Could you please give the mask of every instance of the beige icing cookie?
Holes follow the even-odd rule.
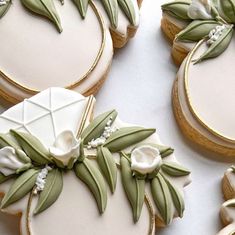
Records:
[[[86,95],[94,94],[98,91],[105,79],[110,68],[114,51],[114,48],[119,48],[124,46],[130,38],[134,36],[139,24],[139,6],[142,0],[124,0],[114,1],[110,8],[111,16],[108,18],[108,11],[104,6],[110,1],[101,1],[99,0],[89,1],[86,14],[83,20],[80,14],[78,8],[75,3],[88,2],[83,0],[75,0],[65,1],[63,6],[60,1],[46,1],[45,8],[40,2],[38,6],[33,5],[34,0],[23,0],[19,1],[3,0],[0,6],[0,30],[1,38],[0,49],[1,53],[0,64],[0,81],[1,87],[0,92],[2,96],[11,102],[16,103],[35,94],[40,91],[52,86],[56,86],[65,87]],[[54,8],[52,22],[45,17],[51,17],[51,9],[45,10],[49,7]],[[58,17],[60,22],[60,26],[55,27],[58,23]],[[115,25],[113,25],[111,19],[115,19]],[[4,11],[5,6],[10,9]],[[57,30],[60,27],[59,31],[63,30],[60,34]]]
[[[173,149],[162,145],[154,129],[148,129],[124,123],[118,119],[116,110],[104,113],[92,120],[92,116],[95,99],[91,96],[86,98],[78,93],[61,88],[50,88],[16,105],[5,112],[0,117],[0,133],[9,133],[0,135],[0,183],[0,188],[3,198],[1,204],[2,212],[9,214],[20,215],[20,231],[22,235],[56,234],[60,235],[77,233],[88,234],[154,234],[155,226],[164,226],[170,224],[174,217],[182,217],[185,206],[184,201],[183,188],[190,183],[189,171],[178,163],[173,153]],[[3,226],[0,218],[0,233]],[[14,176],[10,179],[5,177]]]
[[[200,146],[228,158],[235,157],[235,133],[233,105],[234,96],[234,92],[233,66],[235,41],[233,35],[233,21],[231,17],[235,14],[230,12],[232,6],[227,6],[227,1],[214,1],[216,2],[196,0],[190,1],[184,0],[182,1],[172,1],[163,5],[162,29],[165,34],[173,43],[172,52],[172,56],[175,62],[180,66],[173,89],[173,107],[176,119],[185,136]]]
[[[235,200],[235,178],[234,167],[231,167],[225,172],[222,183],[222,190],[224,195],[225,201],[222,206],[220,212],[221,221],[225,227],[217,234],[220,235],[231,235],[235,233],[235,210],[234,206]]]

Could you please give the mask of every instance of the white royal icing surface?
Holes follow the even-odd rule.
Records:
[[[234,102],[234,96],[235,82],[233,78],[233,66],[232,61],[235,56],[233,52],[235,48],[235,39],[233,38],[228,48],[223,54],[216,58],[194,65],[192,61],[189,66],[188,81],[188,95],[185,91],[184,77],[185,61],[182,65],[178,73],[178,89],[180,105],[187,120],[190,124],[192,126],[201,133],[212,141],[225,146],[234,147],[234,144],[224,138],[235,139],[235,125],[234,121],[235,116],[235,112],[233,112]],[[196,52],[192,59],[193,60],[197,58],[207,49],[207,45],[203,44]],[[189,109],[189,106],[187,100],[190,100],[192,106],[200,119],[200,123],[195,117]],[[208,130],[204,125],[209,126],[213,131]],[[222,138],[213,132],[215,131],[222,136]],[[205,77],[201,75],[205,73]]]
[[[13,99],[21,100],[26,97],[30,97],[33,94],[24,88],[28,88],[32,90],[43,90],[49,87],[56,86],[65,87],[73,84],[79,81],[91,68],[95,62],[102,44],[102,30],[97,17],[93,10],[89,5],[86,19],[82,21],[77,9],[72,1],[67,1],[62,7],[60,1],[54,1],[55,5],[62,22],[63,32],[59,34],[52,23],[42,17],[33,14],[25,9],[20,1],[14,1],[6,15],[1,19],[0,26],[1,41],[0,46],[1,55],[0,62],[0,71],[13,81],[6,80],[4,75],[0,74],[0,83],[2,91],[10,95]],[[87,79],[83,80],[80,85],[72,88],[80,93],[84,93],[95,86],[107,71],[111,62],[113,53],[113,46],[111,37],[109,31],[110,24],[107,15],[99,1],[94,1],[105,22],[104,26],[105,40],[104,49],[98,62],[92,72],[88,75]],[[123,36],[127,36],[127,29],[130,24],[123,12],[119,9],[118,26],[115,31]],[[139,10],[136,0],[132,0],[135,6],[137,18],[136,28],[139,23]],[[23,88],[16,84],[22,84]]]
[[[149,224],[149,211],[145,203],[144,205],[140,220],[137,224],[133,223],[131,208],[124,192],[119,174],[118,179],[117,188],[114,195],[109,195],[107,208],[102,216],[98,212],[96,203],[92,195],[88,189],[75,175],[71,170],[67,173],[64,173],[63,182],[64,186],[61,195],[55,204],[39,215],[30,217],[30,227],[32,231],[32,235],[48,235],[56,233],[57,235],[72,234],[76,232],[82,231],[83,235],[95,233],[98,234],[115,234],[113,235],[124,234],[132,235],[139,234],[148,234]],[[4,113],[0,117],[0,132],[6,132],[11,128],[17,129],[31,133],[40,139],[46,147],[50,147],[55,141],[57,135],[65,130],[71,130],[75,135],[78,127],[88,99],[77,93],[60,88],[52,88],[42,92],[35,96],[15,106]],[[26,209],[28,196],[4,210],[9,213],[22,212],[21,225],[21,235],[28,235],[27,229],[25,225],[26,217]],[[190,183],[190,178],[188,177],[178,177],[170,179],[183,195],[183,187]],[[155,134],[144,141],[149,142],[161,143],[157,135]],[[118,119],[114,121],[114,126],[118,128],[131,125],[122,122]],[[4,192],[9,188],[11,181],[5,183],[0,185],[0,190]],[[164,161],[170,161],[177,162],[173,153],[168,157],[164,158]],[[38,199],[33,198],[31,211]],[[158,214],[157,209],[153,207],[154,213]],[[115,159],[119,160],[119,155],[115,154]],[[91,117],[92,109],[87,117]],[[177,215],[176,210],[173,210],[174,215]],[[153,200],[150,195],[150,199],[153,205]],[[1,231],[1,219],[0,220],[0,233]],[[9,233],[8,235],[13,235],[13,233]],[[69,220],[65,219],[69,216]],[[4,215],[0,214],[0,217]]]

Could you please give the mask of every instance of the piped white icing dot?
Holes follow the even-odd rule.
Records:
[[[218,26],[217,26],[213,29],[210,31],[209,36],[209,41],[208,39],[207,44],[210,46],[211,45],[218,40],[218,39],[222,34],[222,33],[227,26],[223,24],[224,25]]]
[[[87,148],[89,149],[93,148],[97,148],[99,146],[103,145],[107,139],[111,136],[111,134],[115,132],[118,129],[115,127],[110,126],[112,125],[112,118],[110,118],[106,124],[105,129],[104,127],[104,131],[102,135],[96,139],[92,139],[88,144]]]
[[[37,177],[35,185],[36,185],[36,187],[34,191],[34,194],[38,194],[36,193],[43,191],[44,187],[45,187],[46,179],[47,176],[49,172],[50,171],[53,169],[49,166],[47,166],[41,170]]]

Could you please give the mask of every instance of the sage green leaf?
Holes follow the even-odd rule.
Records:
[[[216,27],[222,25],[222,24],[216,21],[212,20],[195,20],[192,22],[183,30],[177,35],[177,39],[182,41],[186,41],[195,42],[199,41],[205,37],[209,35],[210,31]]]
[[[235,23],[235,0],[219,0],[218,4],[219,8],[219,10],[221,14],[225,19],[228,23]]]
[[[110,151],[106,148],[101,146],[101,147],[98,148],[97,153],[97,161],[103,174],[107,181],[109,185],[111,192],[114,193],[116,187],[117,177],[117,167],[114,159]]]
[[[0,5],[0,19],[6,14],[10,7],[12,3],[12,1],[10,0],[5,2],[7,3],[3,5]]]
[[[231,26],[226,26],[228,27],[224,29],[221,35],[218,39],[218,40],[213,43],[198,59],[194,62],[195,64],[207,59],[212,58],[214,58],[218,56],[224,52],[227,48],[229,45],[233,35],[233,25],[229,25]]]
[[[111,23],[111,28],[112,26],[115,30],[117,28],[118,22],[118,4],[117,0],[101,0],[102,3],[106,11]]]
[[[45,17],[52,21],[55,25],[58,31],[61,33],[63,29],[62,28],[61,24],[60,19],[56,10],[53,0],[21,0],[22,4],[28,9],[35,13]]]
[[[15,174],[9,175],[10,176],[6,176],[0,172],[0,184],[1,184],[12,178],[16,176]]]
[[[8,146],[13,147],[15,149],[20,149],[19,145],[7,134],[0,134],[0,148],[2,148]]]
[[[131,24],[135,26],[137,25],[136,18],[136,11],[132,0],[118,0],[118,3],[120,7],[124,13],[127,17]]]
[[[143,179],[139,179],[133,176],[130,164],[128,160],[124,157],[122,156],[120,161],[121,165],[121,170],[122,182],[128,199],[131,205],[133,213],[133,218],[135,223],[139,220],[141,213],[144,201],[145,193],[145,180]]]
[[[88,7],[89,0],[73,0],[73,1],[77,7],[82,18],[85,19]]]
[[[166,173],[171,176],[179,177],[180,176],[185,176],[190,174],[190,171],[184,167],[176,163],[165,162],[161,165],[161,169]]]
[[[81,138],[83,139],[83,143],[86,144],[92,140],[93,139],[95,139],[99,137],[103,134],[105,128],[108,121],[110,120],[113,122],[117,116],[117,112],[115,110],[111,110],[111,111],[106,112],[96,117],[85,129],[82,133]]]
[[[151,190],[154,201],[163,220],[165,224],[166,225],[167,225],[172,221],[173,213],[172,203],[171,199],[171,195],[167,184],[161,174],[159,174],[154,178],[152,179],[151,184]]]
[[[190,17],[188,16],[188,12],[189,6],[191,2],[191,1],[186,0],[184,1],[172,1],[168,3],[162,5],[161,7],[163,12],[168,14],[180,20],[189,21],[191,21]]]
[[[83,162],[75,164],[75,165],[74,169],[77,176],[79,178],[85,183],[93,194],[97,202],[98,208],[100,213],[104,213],[107,203],[107,190],[105,182],[103,177],[101,173],[97,168],[93,166],[89,159],[85,158]]]
[[[32,190],[35,184],[39,170],[34,169],[30,169],[18,177],[11,186],[9,190],[2,199],[1,206],[2,209],[19,200],[22,198]]]
[[[50,163],[51,161],[49,157],[50,156],[49,152],[39,140],[34,136],[30,134],[14,130],[10,130],[11,134],[15,137],[19,144],[30,159],[36,163],[40,165],[42,165]]]
[[[40,194],[38,202],[34,212],[35,215],[40,213],[50,207],[58,198],[62,191],[63,187],[63,181],[62,172],[58,169],[52,169],[48,174],[46,178],[46,182],[43,190]]]
[[[170,181],[165,178],[164,178],[169,188],[173,202],[177,212],[180,218],[184,217],[183,216],[183,213],[185,209],[185,205],[183,197],[180,191],[174,186],[170,183]]]
[[[117,152],[122,150],[132,145],[140,142],[148,137],[153,134],[156,130],[154,129],[148,129],[141,127],[123,127],[125,128],[121,128],[112,134],[107,140],[104,145],[106,147],[112,152]]]

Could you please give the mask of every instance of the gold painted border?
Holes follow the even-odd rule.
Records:
[[[145,192],[145,203],[149,212],[149,230],[147,235],[154,235],[155,233],[155,226],[156,228],[155,221],[155,216],[153,207],[149,198],[147,194]],[[30,193],[30,194],[26,210],[26,227],[28,234],[29,235],[33,235],[31,231],[30,224],[30,218],[31,216],[30,211],[33,198],[34,194],[33,193],[34,188]],[[22,223],[21,221],[21,225],[22,227]],[[121,166],[117,167],[120,168],[120,167]]]
[[[199,123],[209,131],[211,132],[223,140],[228,141],[232,143],[235,143],[235,139],[233,139],[229,137],[224,135],[217,130],[211,127],[202,119],[193,106],[193,103],[192,105],[189,89],[189,84],[188,86],[189,80],[189,75],[188,77],[189,72],[189,68],[191,61],[192,63],[192,58],[195,53],[200,46],[205,42],[205,38],[197,43],[186,59],[186,62],[184,72],[184,88],[186,96],[186,100],[190,110],[193,115]]]
[[[94,12],[97,17],[102,33],[102,40],[100,48],[95,60],[92,65],[86,73],[77,81],[63,88],[72,89],[75,87],[76,87],[82,83],[94,69],[97,65],[103,53],[106,40],[106,33],[105,24],[103,19],[102,16],[92,0],[88,2],[89,3]],[[31,88],[25,86],[17,82],[13,79],[9,77],[0,70],[0,76],[8,82],[13,85],[26,92],[27,92],[32,95],[37,93],[41,91]]]

